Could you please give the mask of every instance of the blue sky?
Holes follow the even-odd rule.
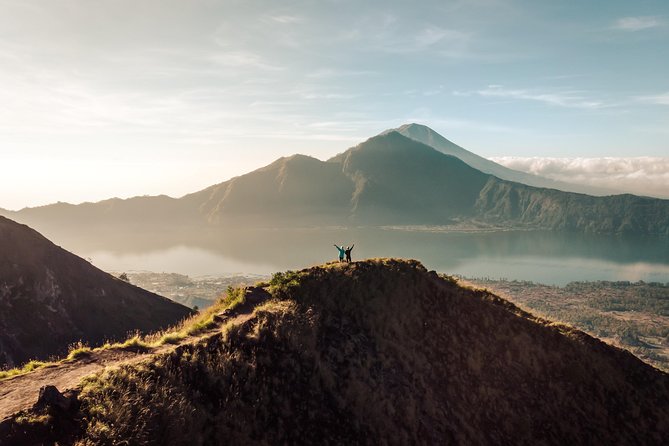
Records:
[[[318,1],[98,0],[0,0],[0,155],[5,173],[0,181],[0,207],[15,208],[60,200],[74,202],[120,196],[163,193],[179,196],[266,164],[280,156],[300,152],[324,159],[390,127],[409,122],[422,122],[467,149],[487,157],[669,157],[669,3],[665,1],[570,1],[480,0],[427,2],[322,0]]]

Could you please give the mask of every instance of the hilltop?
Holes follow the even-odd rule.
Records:
[[[190,314],[190,309],[114,277],[100,270],[87,261],[55,245],[33,229],[0,216],[0,330],[0,368],[17,366],[31,359],[45,359],[67,353],[68,345],[79,341],[98,346],[106,341],[125,338],[130,331],[150,332],[171,325]]]
[[[276,274],[269,283],[261,284],[272,299],[257,306],[252,316],[140,364],[123,366],[84,381],[77,393],[77,404],[63,411],[57,408],[26,411],[2,428],[17,442],[31,432],[62,444],[194,444],[330,444],[660,444],[669,434],[669,376],[622,350],[607,345],[575,329],[535,317],[487,291],[461,287],[453,279],[428,271],[417,261],[383,259],[344,264],[332,264]]]

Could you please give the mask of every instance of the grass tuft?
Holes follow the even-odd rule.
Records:
[[[50,363],[36,360],[32,360],[27,363],[21,367],[5,370],[0,371],[0,380],[1,380],[15,376],[25,374],[46,366]]]
[[[66,360],[75,360],[90,355],[92,349],[86,344],[80,341],[74,344],[69,347],[69,351]]]
[[[119,348],[129,350],[145,350],[150,348],[149,344],[147,343],[141,335],[137,334],[131,337],[124,342],[120,344],[116,344]]]
[[[186,337],[185,334],[180,333],[176,332],[171,332],[165,334],[158,340],[157,345],[172,344],[179,344]]]

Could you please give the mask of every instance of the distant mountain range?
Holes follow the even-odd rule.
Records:
[[[669,235],[669,200],[625,195],[599,197],[524,184],[517,181],[538,184],[548,181],[507,169],[477,156],[453,144],[427,127],[412,124],[380,134],[326,161],[300,155],[282,158],[265,167],[178,199],[167,197],[138,197],[126,200],[115,199],[78,205],[60,203],[11,213],[12,217],[41,229],[79,227],[115,230],[122,227],[179,228],[184,231],[203,226],[224,227],[258,227],[352,225],[384,226],[389,225],[419,225],[482,224],[509,229],[539,229],[611,234]]]
[[[31,359],[46,359],[51,356],[65,354],[69,344],[82,341],[93,346],[108,340],[124,340],[128,332],[138,330],[144,332],[154,331],[172,325],[191,313],[190,309],[114,277],[98,269],[85,260],[55,245],[32,229],[0,216],[0,368],[15,366]]]

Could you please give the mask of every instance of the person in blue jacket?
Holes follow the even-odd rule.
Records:
[[[335,246],[339,252],[339,262],[343,262],[345,258],[346,250],[343,246],[337,246],[335,243],[334,247]]]

